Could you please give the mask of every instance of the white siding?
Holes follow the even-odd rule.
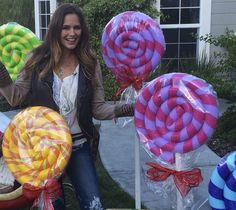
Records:
[[[227,28],[236,32],[236,0],[212,0],[212,6],[211,25],[211,34],[215,36],[218,36],[224,34],[225,34],[226,27]],[[211,53],[219,49],[213,46],[211,46]]]

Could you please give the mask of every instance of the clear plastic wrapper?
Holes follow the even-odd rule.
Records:
[[[203,180],[200,168],[193,168],[194,163],[198,158],[201,152],[201,145],[205,144],[211,137],[215,129],[219,113],[218,106],[218,100],[216,94],[211,86],[203,80],[192,75],[184,73],[172,73],[165,74],[155,79],[149,83],[141,90],[136,103],[134,120],[137,133],[141,144],[154,162],[148,165],[151,168],[144,167],[144,171],[147,184],[151,190],[164,198],[170,198],[172,209],[192,209],[195,203],[201,205],[205,197],[198,200],[194,197],[194,193]]]
[[[182,158],[181,165],[181,170],[187,170],[192,169],[192,166],[196,164],[199,160],[201,156],[201,152],[204,152],[204,148],[200,147],[196,149],[187,153],[179,154],[181,153],[175,153],[175,158],[176,160],[176,156],[180,156],[181,160]],[[159,157],[157,157],[152,153],[150,151],[144,144],[141,144],[141,146],[150,157],[153,161],[160,165],[169,169],[174,169],[178,168],[177,164],[180,164],[175,161],[173,164],[164,160]]]
[[[46,209],[39,204],[50,205],[49,203],[45,204],[45,199],[50,203],[56,199],[55,195],[60,194],[56,193],[59,190],[57,180],[62,174],[64,169],[66,166],[71,154],[72,142],[70,131],[67,124],[61,116],[56,112],[48,108],[40,106],[26,108],[18,113],[11,121],[5,131],[2,145],[4,161],[15,178],[23,187],[24,196],[30,200],[34,197],[35,201],[39,209]],[[51,190],[55,188],[55,192]],[[41,197],[44,200],[40,200]]]
[[[26,183],[23,187],[23,193],[26,197],[34,200],[34,202],[32,206],[33,210],[35,207],[39,210],[54,210],[54,208],[53,203],[58,202],[64,203],[62,196],[61,186],[60,185],[56,179],[49,179],[45,181],[45,183],[40,187],[36,187],[32,185]]]
[[[135,104],[136,101],[138,96],[138,91],[136,89],[131,86],[128,86],[121,94],[120,101],[115,103],[124,104]],[[121,128],[125,127],[128,124],[133,122],[133,116],[131,117],[124,117],[115,119],[116,125]]]
[[[126,88],[131,85],[137,90],[142,89],[142,82],[146,80],[151,72],[157,67],[165,50],[165,42],[164,37],[159,25],[150,17],[144,13],[133,11],[127,11],[117,15],[110,20],[105,27],[102,36],[102,54],[104,61],[115,77],[120,86],[120,93]]]
[[[190,163],[189,160],[194,158],[190,158],[193,154],[194,151],[189,153],[189,155],[185,154],[177,154],[177,163],[169,167],[171,165],[165,165],[151,161],[142,166],[142,170],[145,182],[149,189],[159,197],[170,201],[170,205],[171,209],[186,210],[196,210],[199,205],[201,205],[205,198],[205,196],[199,195],[198,190],[198,186],[202,185],[203,177],[200,169],[195,167],[193,169],[194,162]],[[200,147],[198,150],[198,155],[200,155],[202,149]],[[192,207],[195,205],[195,208]]]
[[[119,85],[119,88],[116,95],[122,94],[119,103],[134,103],[137,97],[137,93],[142,87],[144,82],[148,77],[151,71],[153,71],[158,65],[165,50],[165,40],[161,29],[157,22],[147,15],[143,13],[134,11],[127,11],[117,15],[110,20],[105,27],[102,36],[102,55],[106,65],[111,71]],[[119,127],[123,127],[134,118],[128,117],[120,119],[116,119],[116,122]]]
[[[164,199],[169,201],[170,203],[170,208],[174,210],[178,209],[180,210],[179,206],[180,204],[179,203],[181,202],[181,206],[182,206],[181,210],[186,210],[186,209],[190,210],[196,201],[194,200],[194,196],[193,191],[198,189],[191,189],[191,190],[185,197],[181,197],[181,195],[179,195],[178,189],[177,189],[173,180],[173,177],[169,176],[165,181],[156,182],[149,179],[148,179],[145,174],[145,179],[146,183],[150,190],[156,194]]]
[[[136,130],[141,141],[149,152],[155,159],[173,164],[175,161],[175,154],[178,153],[183,154],[194,150],[198,148],[203,144],[207,142],[212,135],[216,126],[219,113],[217,97],[211,86],[203,80],[194,76],[184,73],[172,73],[168,74],[165,74],[153,80],[145,87],[141,90],[136,103],[134,120]]]

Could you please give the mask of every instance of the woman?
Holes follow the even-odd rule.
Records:
[[[99,134],[93,124],[92,117],[100,120],[133,115],[133,109],[132,105],[114,105],[106,104],[104,100],[104,90],[102,84],[102,76],[99,64],[95,55],[89,47],[89,33],[83,16],[80,9],[75,4],[62,4],[55,12],[51,20],[47,34],[42,44],[29,55],[23,69],[18,76],[17,80],[13,83],[3,65],[0,68],[0,92],[12,106],[20,105],[27,97],[30,106],[45,106],[53,109],[59,112],[68,123],[72,135],[73,143],[72,155],[66,171],[74,187],[81,210],[90,209],[102,209],[102,205],[100,201],[100,196],[95,169],[93,162],[93,158],[95,158],[98,145]]]

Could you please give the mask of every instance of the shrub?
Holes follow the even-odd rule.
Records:
[[[236,110],[236,105],[232,105],[234,106],[229,107],[225,113],[221,116],[219,122],[218,120],[217,128],[214,134],[214,137],[217,138],[224,139],[228,141],[232,141],[236,146]]]
[[[235,90],[236,84],[235,80],[236,76],[236,36],[233,31],[226,29],[226,30],[225,34],[218,36],[214,36],[210,34],[200,37],[200,40],[202,40],[206,42],[222,48],[225,50],[221,52],[215,52],[214,55],[216,62],[216,68],[212,69],[217,71],[216,72],[211,79],[212,74],[208,75],[210,77],[209,79],[213,80],[213,86],[215,86],[220,96],[226,98],[233,100],[235,100],[236,96],[236,88]]]
[[[33,31],[35,31],[34,24],[34,1],[24,0],[10,0],[12,1],[6,0],[1,0],[0,3],[1,12],[0,15],[0,25],[5,24],[9,22],[16,22],[19,24],[23,25],[23,26],[28,28]]]
[[[202,40],[206,42],[225,49],[225,52],[223,52],[215,53],[215,57],[216,55],[219,59],[219,65],[223,67],[221,68],[224,68],[235,71],[236,73],[236,37],[235,32],[226,28],[226,30],[225,34],[218,36],[214,36],[210,34],[209,34],[204,37],[205,36],[200,37],[200,40]]]

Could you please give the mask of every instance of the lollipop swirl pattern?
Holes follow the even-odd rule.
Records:
[[[154,155],[168,162],[172,163],[175,161],[174,157],[175,153],[185,153],[193,150],[199,147],[207,141],[212,135],[218,118],[218,102],[215,94],[210,85],[209,85],[203,80],[191,75],[183,73],[169,73],[161,76],[152,81],[149,85],[144,88],[138,98],[135,109],[135,126],[141,142],[143,142],[148,150]]]
[[[112,72],[115,76],[118,83],[122,84],[127,83],[129,84],[135,82],[135,80],[145,80],[151,71],[155,69],[159,63],[165,49],[165,42],[164,37],[160,28],[158,24],[151,18],[147,15],[140,12],[128,11],[115,16],[111,19],[106,26],[102,35],[102,52],[103,58],[107,66]]]
[[[218,165],[213,172],[210,180],[208,188],[209,196],[209,203],[213,210],[232,210],[236,209],[236,152],[233,152],[223,157]]]
[[[27,55],[29,52],[40,44],[40,41],[32,31],[16,23],[12,22],[0,26],[0,61],[4,64],[10,75],[13,80],[15,80],[19,72],[23,66],[25,60]]]
[[[71,137],[69,129],[63,118],[56,112],[48,108],[42,107],[36,107],[28,108],[22,111],[15,116],[8,126],[4,134],[3,145],[3,154],[6,164],[18,182],[22,184],[27,183],[36,186],[42,186],[45,180],[56,177],[62,173],[69,159],[71,151]]]

